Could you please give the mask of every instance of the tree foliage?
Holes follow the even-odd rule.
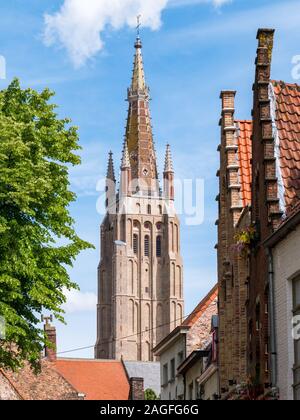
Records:
[[[80,164],[80,159],[75,153],[79,149],[77,128],[70,126],[69,119],[59,119],[55,112],[56,106],[50,103],[53,93],[47,89],[40,93],[30,89],[22,90],[16,78],[6,90],[0,91],[0,316],[4,317],[6,324],[6,335],[4,340],[0,341],[0,367],[19,368],[24,360],[28,360],[34,367],[38,367],[40,353],[45,343],[43,331],[38,327],[42,311],[50,312],[58,319],[64,323],[62,306],[65,301],[64,290],[78,287],[70,280],[67,270],[79,252],[92,246],[75,235],[74,224],[69,211],[69,205],[77,197],[69,190],[68,167]]]
[[[152,400],[158,400],[158,398],[154,390],[153,390],[149,388],[145,390],[145,400],[151,401]]]

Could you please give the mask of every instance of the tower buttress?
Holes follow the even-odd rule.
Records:
[[[109,213],[114,214],[113,209],[116,205],[116,181],[114,168],[113,157],[113,153],[110,151],[109,155],[107,172],[106,179],[106,208],[108,209]]]
[[[131,170],[130,161],[127,143],[126,139],[125,138],[124,145],[122,159],[121,165],[121,169],[120,190],[120,197],[125,197],[130,195],[131,193],[130,189],[131,187]]]
[[[165,162],[164,173],[164,194],[166,199],[170,200],[174,200],[175,196],[174,189],[174,173],[172,157],[171,152],[170,146],[168,143],[166,150]]]

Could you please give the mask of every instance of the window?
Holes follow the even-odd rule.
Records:
[[[178,353],[178,366],[182,364],[180,363],[182,363],[184,358],[184,354],[182,350],[181,352]]]
[[[133,248],[134,254],[138,254],[138,236],[139,235],[135,234],[133,236]]]
[[[193,381],[189,386],[189,398],[187,399],[192,400],[193,400],[193,396],[194,386]]]
[[[172,381],[175,380],[176,373],[175,370],[175,359],[172,359],[170,364],[171,366],[170,372],[171,374],[171,379]]]
[[[256,306],[256,331],[258,332],[260,329],[260,306],[259,302]]]
[[[161,257],[162,250],[161,249],[161,236],[157,236],[156,243],[156,255],[157,257]]]
[[[212,354],[212,362],[216,362],[217,360],[217,333],[215,329],[212,334],[212,346],[211,350]]]
[[[158,207],[159,214],[162,215],[162,207],[160,204]]]
[[[269,371],[269,362],[267,359],[265,362],[265,372],[268,373]]]
[[[293,314],[295,318],[295,323],[298,327],[298,331],[295,331],[295,356],[294,377],[294,399],[300,401],[300,339],[299,335],[300,329],[299,323],[296,319],[300,317],[300,276],[294,280],[293,285]]]
[[[163,384],[164,386],[168,384],[168,364],[165,364],[163,367]]]
[[[151,215],[151,205],[148,205],[147,208],[147,214],[150,215]]]
[[[150,255],[150,237],[147,235],[146,234],[144,241],[144,255],[147,257],[151,256]]]

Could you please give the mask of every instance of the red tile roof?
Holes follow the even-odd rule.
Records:
[[[86,395],[85,400],[128,400],[129,398],[130,389],[127,377],[122,362],[118,361],[104,360],[65,359],[58,359],[55,363],[56,368],[59,373],[76,388],[79,393],[83,393]]]
[[[253,126],[252,121],[242,120],[237,120],[236,124],[238,128],[238,151],[239,169],[239,173],[241,188],[241,197],[243,208],[251,204],[251,193],[252,171],[251,163],[252,153],[252,143],[251,138],[253,130]]]
[[[198,305],[194,310],[182,324],[182,326],[186,326],[190,327],[191,326],[204,314],[206,310],[213,301],[217,299],[218,295],[218,285],[215,285],[214,287],[208,294]]]
[[[289,84],[279,81],[272,81],[276,100],[276,123],[279,139],[279,161],[282,180],[284,187],[284,196],[286,211],[288,214],[300,200],[300,86],[296,84]]]
[[[12,386],[19,395],[21,399],[26,400],[77,400],[79,399],[77,390],[53,368],[53,364],[45,360],[43,360],[40,374],[35,375],[27,362],[24,368],[17,372],[13,372],[9,370],[3,370],[3,373]]]

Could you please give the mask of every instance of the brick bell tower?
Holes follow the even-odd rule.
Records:
[[[180,224],[174,208],[174,174],[170,146],[167,146],[164,173],[164,187],[162,192],[159,184],[149,105],[149,89],[146,84],[143,65],[141,40],[138,35],[135,44],[135,54],[132,80],[127,97],[129,105],[127,124],[122,157],[119,189],[117,189],[112,153],[109,157],[107,179],[107,213],[101,226],[101,258],[98,271],[97,340],[95,347],[95,357],[99,359],[123,359],[129,361],[154,361],[152,349],[177,326],[181,324],[184,314],[183,283],[183,269],[180,251]]]

